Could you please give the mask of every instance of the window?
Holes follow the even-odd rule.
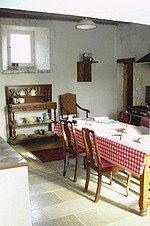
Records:
[[[10,37],[10,47],[8,48],[11,48],[11,64],[12,62],[16,63],[14,62],[23,63],[31,63],[31,40],[30,35],[16,34],[11,34]],[[22,54],[19,53],[21,52]]]
[[[33,33],[17,31],[11,30],[10,32],[9,30],[8,44],[9,50],[8,54],[8,58],[9,62],[8,63],[9,67],[11,67],[13,63],[18,63],[20,67],[27,66],[34,66],[34,56],[33,51],[34,53],[33,47],[34,43],[33,42]]]
[[[50,70],[50,33],[49,28],[41,27],[16,26],[6,25],[2,25],[2,67],[4,73],[15,73],[24,72],[28,73],[33,72],[31,73],[45,72],[49,72]],[[15,71],[17,68],[17,72]]]

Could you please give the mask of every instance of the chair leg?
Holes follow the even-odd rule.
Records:
[[[109,173],[110,183],[111,186],[112,184],[113,172],[111,170]]]
[[[84,158],[84,169],[86,169],[86,163],[87,165],[86,160],[86,156],[82,157]]]
[[[67,165],[69,165],[69,157],[71,156],[68,156]]]
[[[63,176],[67,175],[66,174],[68,162],[69,158],[69,154],[67,153],[65,153],[64,162]]]
[[[79,157],[78,154],[75,158],[75,169],[74,180],[72,181],[76,182],[77,180],[79,168]]]
[[[100,171],[98,174],[98,181],[96,193],[94,202],[98,202],[99,197],[101,189],[102,173]]]
[[[126,196],[128,196],[129,192],[130,183],[131,179],[131,173],[129,172],[127,172],[127,178],[126,191]]]
[[[86,172],[86,184],[85,182],[84,192],[87,192],[89,183],[90,175],[90,167],[87,163]]]

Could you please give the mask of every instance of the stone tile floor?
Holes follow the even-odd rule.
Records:
[[[81,165],[78,179],[76,183],[72,181],[74,172],[74,160],[70,158],[70,161],[66,177],[62,177],[63,160],[55,161],[46,163],[42,163],[29,151],[35,146],[34,142],[32,145],[28,146],[16,145],[14,148],[22,155],[23,155],[28,162],[29,166],[29,184],[31,208],[31,213],[33,226],[84,226],[82,225],[91,226],[101,226],[105,225],[118,226],[139,226],[139,225],[143,226],[149,225],[150,219],[150,212],[149,210],[147,216],[143,217],[138,215],[138,201],[139,187],[138,182],[135,178],[131,181],[129,196],[125,197],[125,186],[126,178],[114,173],[113,183],[111,187],[109,184],[109,180],[107,175],[104,175],[102,179],[103,183],[102,184],[101,195],[98,203],[93,202],[96,186],[97,178],[96,174],[92,172],[88,193],[83,193],[83,191],[85,180],[85,171],[83,168],[81,158],[80,165]]]

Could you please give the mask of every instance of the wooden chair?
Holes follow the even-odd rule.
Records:
[[[62,133],[63,148],[64,154],[64,163],[63,176],[65,176],[67,171],[67,166],[69,163],[69,157],[71,157],[75,158],[75,170],[74,177],[73,181],[76,182],[77,180],[79,168],[79,157],[82,156],[84,157],[84,169],[85,167],[85,163],[86,153],[84,148],[78,146],[75,133],[74,127],[72,122],[65,120],[60,120],[60,122]]]
[[[60,115],[62,119],[64,115],[68,115],[67,116],[71,114],[76,116],[77,118],[77,108],[78,108],[83,111],[85,111],[86,117],[88,117],[88,115],[90,112],[90,110],[84,108],[78,105],[76,101],[76,95],[71,93],[65,93],[67,94],[63,94],[59,96],[60,108]]]
[[[140,126],[146,127],[149,128],[150,118],[146,117],[141,117],[140,122]]]
[[[105,172],[109,172],[110,176],[110,184],[112,184],[112,172],[116,172],[122,169],[119,168],[121,167],[116,166],[108,161],[107,161],[102,158],[101,157],[100,151],[98,148],[98,147],[94,131],[85,128],[82,129],[83,138],[85,146],[86,154],[87,160],[86,158],[87,163],[86,172],[86,181],[84,189],[84,192],[87,192],[90,178],[90,168],[94,169],[98,174],[98,179],[97,188],[95,196],[95,202],[98,202],[100,192],[101,188],[102,178],[102,174]],[[126,195],[128,195],[129,186],[130,182],[131,175],[129,172],[127,176]]]
[[[131,124],[132,118],[132,114],[127,111],[121,111],[119,114],[119,121],[124,123]]]

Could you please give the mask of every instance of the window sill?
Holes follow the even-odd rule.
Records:
[[[23,69],[25,70],[21,69],[22,70],[18,69],[16,70],[3,70],[2,73],[5,74],[23,74],[21,73],[26,74],[31,73],[35,74],[38,73],[36,74],[41,73],[50,73],[50,70],[37,70],[33,69],[35,70],[31,69]]]

